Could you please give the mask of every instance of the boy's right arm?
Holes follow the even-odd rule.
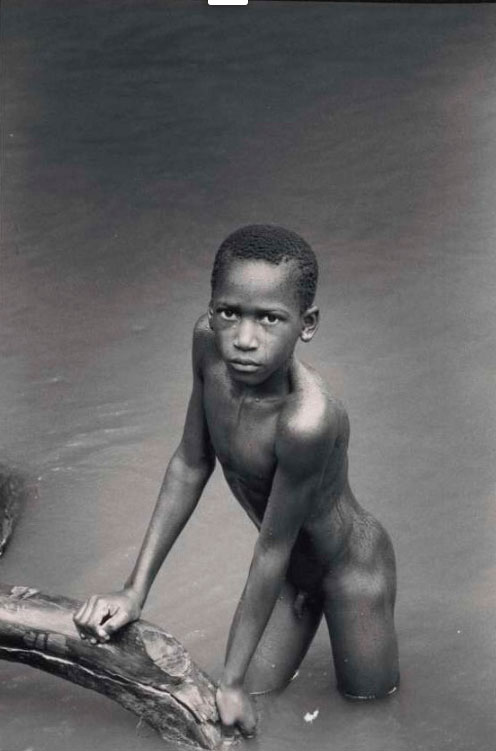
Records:
[[[107,641],[110,635],[126,624],[139,618],[141,610],[157,572],[195,507],[215,464],[215,457],[208,433],[203,404],[203,383],[201,369],[206,332],[204,324],[199,322],[195,328],[193,343],[193,388],[188,407],[182,439],[168,466],[153,514],[134,568],[121,591],[105,595],[96,595],[88,599],[73,617],[81,637],[100,642]]]

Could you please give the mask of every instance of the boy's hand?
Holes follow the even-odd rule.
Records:
[[[73,618],[81,639],[87,639],[93,644],[107,642],[112,634],[127,624],[138,619],[141,613],[141,606],[137,595],[133,590],[125,589],[119,592],[103,595],[95,595],[89,598],[75,614]]]
[[[256,730],[257,721],[254,707],[249,695],[242,687],[226,687],[221,684],[217,690],[216,695],[216,702],[222,724],[226,727],[233,729],[237,725],[244,736],[250,737],[254,735]]]

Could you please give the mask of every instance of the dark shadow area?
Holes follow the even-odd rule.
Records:
[[[30,480],[18,470],[9,468],[3,464],[0,464],[0,556],[3,556],[5,552],[18,521],[29,499],[35,496],[35,487],[32,480]]]

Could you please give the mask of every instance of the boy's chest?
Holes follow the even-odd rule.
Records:
[[[247,481],[272,482],[275,465],[274,447],[277,422],[282,404],[281,400],[257,399],[232,395],[229,382],[221,378],[204,379],[204,402],[207,422],[210,436],[216,455],[225,471],[233,472]]]

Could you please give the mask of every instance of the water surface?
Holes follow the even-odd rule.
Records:
[[[352,425],[351,482],[357,496],[391,531],[398,557],[399,591],[397,614],[403,681],[401,692],[386,702],[349,705],[336,693],[327,635],[321,629],[297,678],[285,693],[260,702],[260,737],[245,746],[254,750],[429,751],[488,749],[494,740],[496,590],[495,583],[495,333],[496,11],[489,5],[403,5],[259,2],[242,9],[209,8],[200,2],[63,2],[4,0],[1,9],[3,61],[2,297],[0,403],[3,461],[28,469],[38,480],[38,498],[30,503],[2,564],[2,580],[81,598],[120,585],[132,566],[169,457],[179,440],[190,386],[190,344],[192,325],[208,304],[208,279],[214,250],[229,231],[246,222],[272,222],[290,226],[311,241],[320,258],[322,326],[314,342],[299,354],[317,367],[348,406]],[[208,673],[219,676],[228,627],[247,572],[255,536],[218,472],[153,587],[144,615],[178,636]],[[0,747],[3,751],[86,751],[90,748],[157,751],[166,747],[153,732],[112,702],[47,675],[7,663],[1,666]],[[319,715],[309,724],[303,716],[318,709]]]

